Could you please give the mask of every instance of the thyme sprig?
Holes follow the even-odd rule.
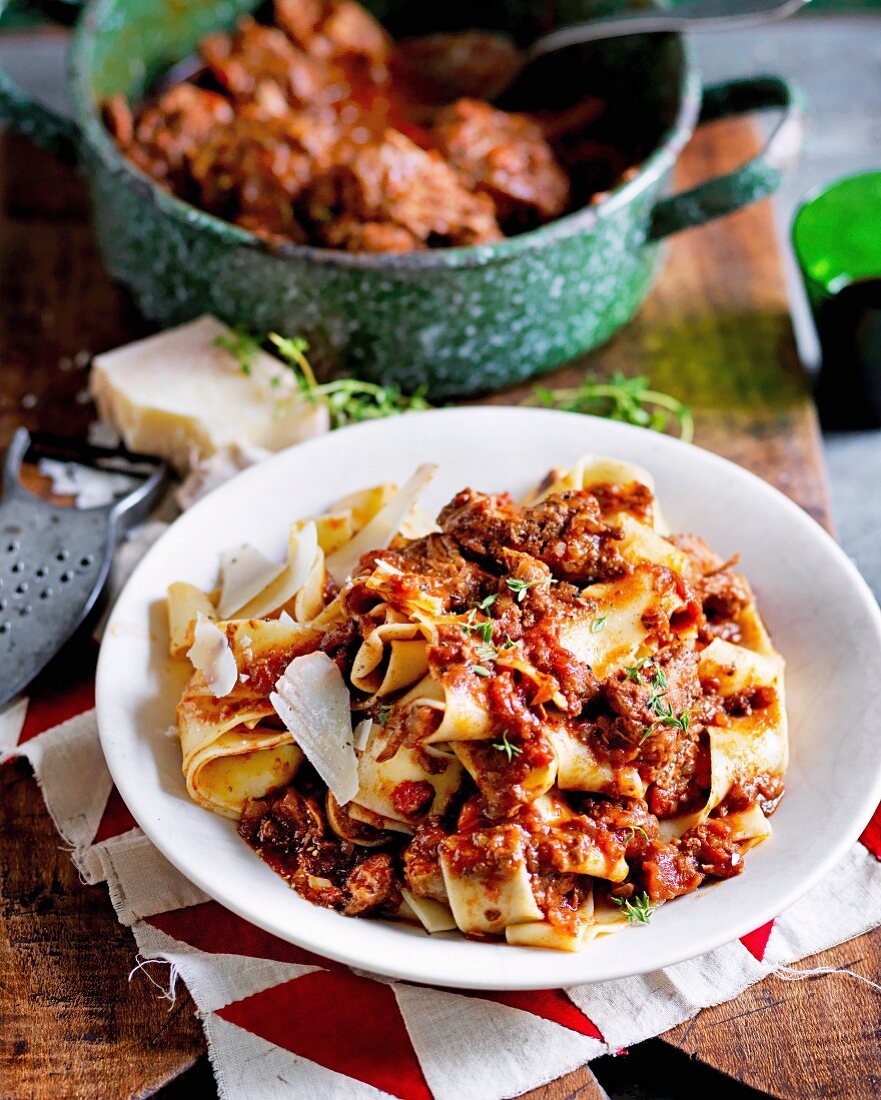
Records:
[[[521,747],[513,744],[508,740],[508,733],[505,731],[500,742],[491,742],[492,747],[497,750],[505,753],[508,759],[509,763],[512,762],[514,757],[520,755],[523,751]]]
[[[398,415],[406,412],[427,410],[432,407],[425,399],[423,389],[406,396],[397,386],[374,383],[354,378],[345,378],[319,383],[306,356],[309,344],[301,338],[286,338],[271,332],[268,338],[282,358],[293,371],[299,390],[310,401],[324,403],[328,410],[332,430],[352,423]]]
[[[405,412],[425,410],[431,408],[422,391],[407,395],[394,385],[384,385],[350,377],[319,383],[307,357],[308,343],[301,337],[288,338],[273,332],[267,338],[293,376],[297,392],[305,399],[314,404],[322,404],[327,408],[331,428],[335,429],[352,423],[398,415]],[[236,329],[233,333],[224,333],[216,338],[215,345],[229,352],[239,365],[244,375],[252,374],[261,343],[256,337]],[[277,387],[281,385],[283,375],[270,377],[270,384]]]
[[[640,896],[629,899],[612,897],[612,901],[626,916],[630,924],[650,924],[651,916],[656,906],[651,904],[647,893],[643,892]]]
[[[585,380],[579,386],[552,390],[542,386],[535,386],[529,404],[604,417],[665,432],[675,423],[681,440],[691,442],[694,430],[693,416],[689,407],[671,395],[652,389],[644,376],[628,377],[617,371],[608,382]],[[327,406],[332,429],[358,422],[432,408],[421,389],[408,396],[395,385],[384,385],[350,377],[319,383],[307,357],[308,343],[301,337],[288,338],[272,331],[266,338],[293,374],[297,389],[307,400]],[[228,352],[238,364],[243,374],[251,375],[264,341],[241,329],[218,335],[214,343]],[[283,374],[269,378],[271,386],[281,387]]]
[[[488,616],[490,608],[497,598],[497,594],[493,594],[482,601],[473,603],[464,622],[459,624],[462,631],[468,636],[474,633],[479,634],[483,642],[487,644],[492,641],[493,624],[492,619],[488,617],[483,620],[477,620],[478,610]]]
[[[260,349],[259,341],[242,330],[233,330],[219,334],[213,341],[214,346],[225,350],[236,360],[242,373],[248,377],[253,373],[253,366]]]
[[[529,589],[539,585],[545,584],[552,585],[557,583],[555,578],[551,578],[547,579],[541,578],[529,581],[514,577],[507,577],[505,580],[506,585],[515,596],[517,602],[522,603]]]
[[[684,709],[679,715],[675,714],[672,704],[665,698],[668,691],[668,683],[665,671],[660,666],[654,665],[654,657],[645,657],[636,662],[633,666],[624,666],[625,679],[638,683],[649,684],[652,690],[646,703],[646,708],[655,714],[656,718],[646,730],[639,742],[640,747],[661,725],[687,733],[690,727],[691,709]],[[646,672],[654,668],[650,681]]]
[[[624,666],[625,679],[639,683],[642,679],[641,672],[643,668],[652,663],[653,659],[650,655],[639,659],[633,666]]]
[[[646,842],[648,842],[649,838],[648,834],[644,828],[639,826],[631,826],[627,828],[623,841],[624,846],[627,846],[635,839],[636,833],[640,833]]]
[[[686,442],[692,442],[694,431],[693,415],[689,407],[671,395],[651,388],[645,376],[628,377],[616,371],[608,382],[584,380],[579,386],[552,390],[542,386],[534,386],[532,403],[544,407],[604,417],[664,432],[675,425],[680,438]]]

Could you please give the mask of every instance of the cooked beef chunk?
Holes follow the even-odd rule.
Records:
[[[391,241],[394,246],[405,243],[401,232],[411,235],[413,248],[434,245],[474,245],[500,239],[501,235],[490,200],[484,195],[471,194],[437,153],[423,150],[398,131],[388,130],[378,138],[351,150],[351,155],[319,176],[309,189],[302,207],[316,237],[331,247],[348,246],[353,227],[385,226],[394,231],[394,238],[377,238],[378,229],[374,227],[370,241],[361,234],[360,244]]]
[[[503,112],[482,101],[464,97],[441,111],[432,130],[432,136],[436,147],[472,190],[487,194],[494,202],[500,222],[507,225],[526,227],[560,215],[569,203],[569,185],[538,125],[525,115]]]
[[[303,107],[331,101],[334,97],[335,72],[320,61],[297,48],[282,30],[260,24],[248,17],[243,17],[232,34],[216,34],[204,38],[199,45],[200,53],[212,76],[237,102],[249,102],[263,85],[269,85],[280,94],[289,105]]]
[[[444,532],[454,538],[467,554],[499,559],[507,548],[532,556],[546,564],[555,578],[582,585],[619,575],[627,569],[614,544],[621,538],[620,530],[604,521],[596,500],[589,492],[579,491],[551,497],[532,507],[517,506],[507,495],[487,495],[468,489],[458,494],[439,514],[438,522]]]

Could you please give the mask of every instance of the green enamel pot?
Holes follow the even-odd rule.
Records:
[[[589,53],[573,51],[555,63],[555,79],[597,81],[645,155],[636,174],[598,201],[536,230],[490,245],[391,255],[362,255],[294,245],[273,246],[166,193],[124,159],[101,123],[99,104],[115,92],[136,100],[161,71],[191,53],[203,34],[230,26],[239,15],[254,8],[254,0],[89,0],[74,28],[70,54],[73,121],[59,118],[0,73],[0,116],[60,157],[75,162],[89,183],[99,246],[110,272],[130,289],[145,317],[165,327],[208,312],[253,331],[305,336],[320,374],[348,373],[413,390],[423,386],[433,400],[467,396],[530,379],[601,344],[633,317],[651,288],[664,238],[722,216],[773,193],[799,144],[801,106],[796,92],[781,78],[762,76],[702,88],[683,39],[674,35],[630,37],[592,47]],[[441,6],[408,0],[374,0],[367,4],[397,36],[480,25],[506,31],[522,42],[548,27],[549,12],[558,24],[574,21],[597,9],[592,0],[500,0],[482,5],[453,0]],[[741,167],[683,193],[670,194],[674,162],[696,127],[718,118],[771,108],[781,109],[781,119],[760,156]]]

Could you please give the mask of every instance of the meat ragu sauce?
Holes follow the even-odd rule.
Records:
[[[367,11],[352,0],[275,0],[272,26],[243,16],[232,33],[207,36],[198,47],[203,68],[132,110],[121,94],[104,103],[104,119],[124,155],[158,183],[188,202],[269,239],[360,252],[394,252],[483,244],[539,225],[590,199],[569,179],[590,179],[598,191],[614,185],[627,167],[623,154],[590,137],[590,126],[605,112],[602,101],[590,96],[566,109],[526,115],[500,111],[479,96],[510,49],[501,38],[479,31],[394,42]]]
[[[433,791],[428,783],[404,782],[392,792],[392,803],[409,824],[406,832],[389,832],[348,816],[307,764],[289,786],[247,804],[238,829],[247,842],[307,900],[351,914],[394,916],[401,906],[402,888],[416,897],[448,902],[439,855],[445,850],[454,871],[502,881],[507,863],[523,846],[532,892],[545,920],[562,930],[573,926],[592,884],[598,899],[621,906],[644,895],[652,905],[692,892],[704,881],[740,874],[746,849],[733,817],[753,807],[772,814],[784,790],[779,776],[758,774],[735,778],[728,794],[703,821],[665,840],[664,822],[704,806],[711,787],[710,731],[723,730],[735,714],[759,714],[775,700],[772,688],[723,697],[712,679],[701,682],[698,655],[715,639],[737,640],[739,616],[752,597],[744,579],[694,535],[663,540],[685,551],[687,566],[675,579],[667,566],[628,562],[617,516],[650,516],[654,501],[643,484],[565,492],[527,508],[507,497],[463,490],[438,515],[439,532],[392,549],[365,554],[345,597],[348,631],[332,631],[321,644],[350,683],[354,653],[377,623],[370,615],[379,598],[370,581],[379,566],[386,577],[381,597],[391,608],[409,606],[416,597],[434,600],[444,620],[427,652],[429,672],[449,691],[467,691],[491,715],[492,736],[467,743],[471,756],[460,787],[440,814],[429,813]],[[597,602],[582,590],[601,583],[623,584],[646,567],[656,587],[674,586],[680,610],[669,616],[652,609],[642,618],[653,656],[602,676],[560,643],[561,632],[574,621],[590,621]],[[554,788],[555,819],[542,812],[530,779],[555,760],[554,736],[562,731],[588,746],[599,767],[606,766],[613,777],[604,794]],[[428,775],[440,765],[427,749],[442,716],[427,706],[398,705],[392,698],[365,711],[384,727],[386,757],[406,746],[416,751]],[[626,860],[626,876],[618,880],[571,872],[592,851],[612,866]],[[628,776],[636,774],[644,796],[635,798]],[[353,690],[353,709],[364,704]]]

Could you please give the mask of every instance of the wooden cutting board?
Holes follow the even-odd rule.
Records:
[[[127,982],[136,949],[129,932],[117,924],[104,888],[82,887],[25,765],[12,762],[0,769],[0,1094],[14,1096],[144,1096],[177,1079],[165,1095],[193,1095],[210,1086],[201,1030],[186,996],[171,1011],[142,976]],[[770,208],[766,203],[674,240],[660,281],[639,318],[600,352],[549,380],[552,385],[571,384],[588,372],[648,374],[655,387],[673,393],[696,410],[697,442],[742,464],[781,488],[828,527],[829,507],[815,415],[798,366]],[[0,447],[18,425],[70,434],[82,434],[95,415],[84,396],[89,354],[120,344],[146,331],[123,292],[109,281],[96,255],[83,188],[72,172],[62,169],[21,139],[5,137],[0,152]],[[854,983],[810,981],[790,986],[771,978],[734,1001],[706,1012],[663,1037],[663,1042],[776,1097],[871,1096],[881,1072],[876,1031],[864,1024],[878,1015],[871,991]],[[757,136],[749,123],[727,122],[705,129],[682,157],[680,187],[732,167],[754,154]],[[864,973],[881,969],[881,932],[820,955],[816,963],[837,967],[861,959]],[[604,1095],[592,1072],[584,1068],[532,1094],[545,1099]],[[656,1043],[643,1046],[647,1089],[663,1093]],[[54,674],[74,682],[88,671],[89,655],[71,653]],[[525,389],[492,398],[493,403],[513,403],[528,395]]]

